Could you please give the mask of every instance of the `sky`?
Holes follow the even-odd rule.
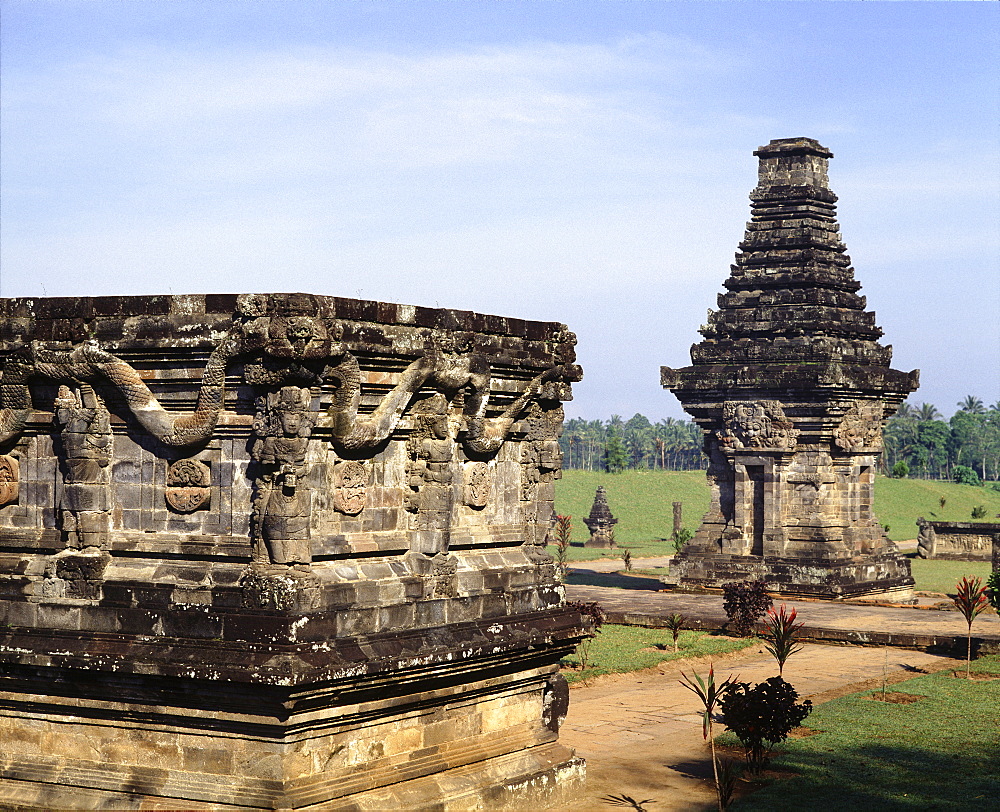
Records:
[[[566,324],[576,333],[583,374],[567,417],[684,417],[675,397],[659,386],[659,366],[685,367],[742,238],[757,172],[753,150],[775,138],[811,136],[833,151],[830,172],[843,238],[899,370],[921,369],[921,387],[909,400],[934,404],[947,416],[966,394],[1000,402],[1000,4],[994,2],[657,2],[638,0],[386,1],[224,0],[0,0],[0,296],[51,296],[294,291],[462,309]]]

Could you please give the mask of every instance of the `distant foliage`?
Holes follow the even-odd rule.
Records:
[[[607,421],[588,421],[578,418],[567,420],[560,441],[564,468],[616,472],[627,470],[691,470],[704,469],[707,465],[707,459],[702,452],[703,439],[701,430],[695,423],[667,418],[654,424],[641,414],[636,414],[626,422],[617,414]]]
[[[884,434],[885,452],[881,459],[882,470],[894,476],[899,462],[906,462],[909,476],[949,480],[954,478],[955,467],[962,466],[974,470],[983,481],[1000,479],[1000,402],[987,407],[980,398],[969,395],[957,404],[958,409],[950,419],[945,419],[932,404],[913,405],[904,402],[887,422]]]
[[[755,624],[774,604],[766,589],[766,585],[762,582],[743,581],[724,584],[722,588],[724,596],[723,607],[732,630],[742,638],[753,634]]]
[[[779,676],[753,686],[748,683],[735,682],[725,688],[719,703],[722,710],[725,727],[737,736],[744,747],[748,770],[752,774],[759,774],[767,764],[773,747],[786,739],[791,730],[800,725],[813,709],[810,699],[796,704],[798,694],[790,683]]]
[[[894,465],[891,472],[892,478],[901,479],[906,478],[909,474],[909,467],[906,462],[901,460]]]

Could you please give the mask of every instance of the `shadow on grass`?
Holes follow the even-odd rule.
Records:
[[[609,587],[638,590],[661,590],[665,585],[658,579],[649,577],[626,575],[618,573],[601,573],[588,570],[576,570],[571,568],[568,572],[566,578],[566,583],[574,585]]]
[[[859,810],[878,810],[882,812],[915,812],[919,810],[975,810],[996,809],[1000,796],[1000,745],[947,751],[928,745],[916,747],[867,744],[861,746],[791,747],[778,766],[799,774],[791,778],[774,782],[746,796],[732,806],[733,812],[774,812],[815,809],[825,812],[855,812]]]

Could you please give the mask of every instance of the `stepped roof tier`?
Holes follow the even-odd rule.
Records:
[[[796,387],[839,386],[864,391],[872,388],[905,394],[917,387],[917,373],[889,370],[892,348],[877,343],[882,334],[867,306],[840,234],[836,216],[836,196],[829,188],[827,169],[832,153],[812,138],[777,139],[753,153],[760,158],[758,184],[751,194],[752,215],[717,307],[700,331],[705,339],[691,348],[692,366],[679,370],[663,369],[663,382],[680,396],[684,389],[711,389],[721,385]]]

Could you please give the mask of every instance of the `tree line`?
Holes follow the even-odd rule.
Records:
[[[980,398],[970,395],[957,404],[959,410],[947,420],[934,405],[925,403],[913,405],[905,401],[887,422],[884,433],[885,451],[880,460],[882,472],[890,475],[966,481],[965,469],[971,469],[981,481],[1000,481],[1000,401],[987,407]],[[626,470],[690,470],[707,468],[707,460],[702,450],[702,434],[696,423],[668,418],[653,423],[643,415],[637,414],[625,422],[619,414],[606,421],[576,418],[566,421],[560,442],[564,468],[616,472]]]
[[[976,473],[976,478],[983,481],[1000,479],[1000,401],[987,407],[980,398],[969,395],[957,404],[958,410],[947,421],[933,404],[922,403],[915,406],[905,401],[888,421],[884,432],[885,448],[881,463],[885,473],[922,478],[969,481],[968,468]]]
[[[629,469],[648,470],[681,470],[704,469],[707,465],[707,459],[702,452],[702,431],[692,422],[676,420],[668,417],[653,424],[643,415],[637,414],[625,422],[620,415],[614,415],[607,421],[576,418],[566,421],[560,441],[564,468],[618,472]]]

